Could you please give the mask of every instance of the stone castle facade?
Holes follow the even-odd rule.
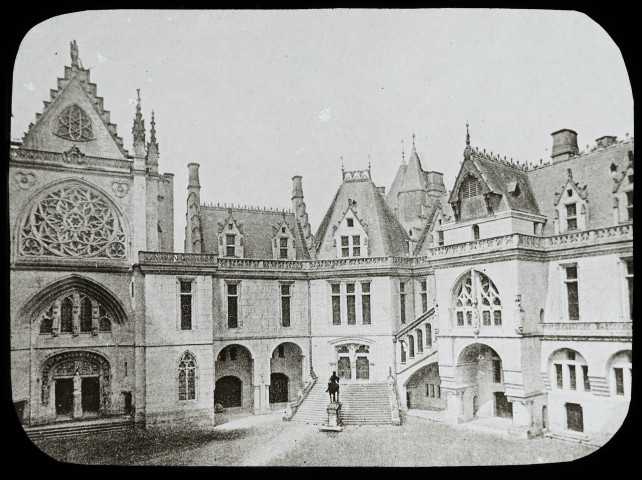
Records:
[[[603,443],[619,428],[627,413],[631,394],[633,262],[633,138],[601,137],[593,148],[579,152],[576,133],[567,129],[553,133],[552,160],[538,165],[515,162],[471,147],[467,137],[461,169],[451,191],[447,191],[440,172],[424,170],[414,145],[387,192],[372,181],[370,170],[344,171],[333,201],[315,233],[307,216],[301,177],[294,176],[291,209],[275,210],[201,203],[198,163],[189,164],[184,253],[173,253],[173,175],[159,173],[159,150],[152,113],[148,143],[139,97],[132,128],[134,152],[126,151],[101,97],[72,47],[72,61],[21,142],[12,145],[10,153],[11,295],[11,370],[14,401],[25,426],[130,414],[141,425],[182,422],[213,425],[216,405],[262,413],[278,405],[302,403],[311,385],[337,371],[343,383],[391,383],[401,409],[435,411],[453,423],[496,417],[509,419],[513,432],[527,437],[549,431]]]

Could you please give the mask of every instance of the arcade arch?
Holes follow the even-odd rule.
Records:
[[[298,392],[303,386],[303,351],[297,344],[290,342],[285,342],[278,345],[273,351],[270,360],[270,374],[269,403],[276,403],[287,402],[295,399]]]
[[[219,404],[226,408],[240,407],[244,410],[251,410],[254,404],[253,393],[253,382],[254,362],[253,357],[250,351],[247,347],[237,344],[227,345],[221,349],[216,358],[215,365],[215,381],[214,400],[215,404]]]

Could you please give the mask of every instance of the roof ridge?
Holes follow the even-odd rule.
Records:
[[[212,203],[202,203],[201,206],[203,208],[224,210],[225,209],[230,209],[238,211],[256,212],[276,214],[293,214],[291,209],[275,207],[266,207],[241,205],[237,205],[217,202],[216,206]]]

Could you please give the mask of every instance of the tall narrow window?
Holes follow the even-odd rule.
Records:
[[[179,367],[179,400],[192,400],[196,398],[196,389],[195,376],[196,366],[195,357],[187,351],[180,360]]]
[[[426,313],[428,309],[427,288],[427,282],[428,281],[425,280],[421,281],[421,294],[422,312]]]
[[[427,323],[425,329],[426,327],[426,348],[430,349],[431,347],[432,349],[432,327],[430,323]]]
[[[630,192],[626,192],[627,202],[627,217],[629,221],[633,221],[633,191],[628,191]]]
[[[92,328],[92,303],[90,299],[86,297],[81,299],[80,312],[80,332],[91,332]]]
[[[400,316],[401,322],[403,325],[406,321],[406,301],[405,284],[404,282],[400,282],[399,286],[400,290]]]
[[[423,351],[423,333],[421,329],[417,329],[416,331],[417,341],[417,349],[418,353],[422,353]]]
[[[235,235],[231,234],[226,234],[226,256],[230,257],[234,257],[235,255]]]
[[[589,392],[591,390],[590,385],[590,380],[588,374],[588,365],[582,365],[582,370],[583,382],[584,390],[585,392]]]
[[[443,246],[444,244],[444,233],[442,230],[438,230],[437,235],[438,233],[438,246]]]
[[[342,257],[349,257],[349,237],[347,236],[341,236],[341,247]]]
[[[331,285],[332,309],[333,325],[341,325],[341,311],[340,284],[336,283]]]
[[[492,361],[493,371],[493,379],[494,383],[501,383],[501,360],[497,359],[493,359]]]
[[[577,214],[576,203],[566,204],[566,213],[567,229],[568,231],[577,230]]]
[[[565,267],[566,275],[566,280],[565,280],[567,292],[568,314],[569,320],[579,320],[578,284],[577,266]]]
[[[238,284],[227,284],[227,304],[228,328],[238,328]]]
[[[230,356],[230,360],[232,361],[236,361],[237,357],[237,351],[236,347],[230,347],[229,350]]]
[[[278,357],[280,358],[284,358],[285,356],[285,354],[284,345],[279,345],[278,348]]]
[[[400,344],[401,359],[401,363],[405,363],[406,361],[406,350],[403,343]]]
[[[290,285],[281,285],[281,325],[284,327],[290,327],[290,299],[291,301]]]
[[[576,390],[577,388],[576,370],[576,366],[572,364],[568,364],[569,372],[570,389],[572,390]]]
[[[409,357],[412,358],[415,356],[415,348],[414,337],[411,335],[410,335],[406,338],[408,339],[409,353]]]
[[[362,314],[362,323],[365,325],[371,325],[371,315],[370,292],[370,283],[365,282],[361,284],[361,292]]]
[[[192,281],[180,281],[180,302],[181,324],[181,330],[191,330],[192,326]]]
[[[558,389],[563,389],[563,374],[562,365],[560,364],[555,364],[556,378],[556,385]]]
[[[356,325],[356,315],[355,292],[355,283],[346,283],[346,295],[347,317],[347,321],[348,325]]]
[[[279,240],[280,245],[279,252],[279,258],[282,259],[287,259],[288,257],[288,239],[286,238],[282,238],[283,237],[279,238]]]
[[[624,395],[624,375],[623,368],[614,368],[615,380],[615,385],[616,389],[615,390],[617,395]]]
[[[353,236],[352,237],[352,247],[353,257],[357,257],[361,256],[360,253],[360,237],[359,235],[355,235]]]
[[[629,311],[630,319],[633,320],[633,305],[634,283],[634,278],[633,259],[631,258],[625,260],[626,268],[626,272],[625,276],[627,283],[628,293],[629,307]]]
[[[479,226],[477,225],[473,225],[472,228],[473,236],[473,240],[475,240],[475,241],[480,239]]]
[[[66,333],[71,333],[73,329],[73,322],[72,318],[73,304],[72,299],[68,297],[63,299],[61,303],[60,314],[60,331]]]

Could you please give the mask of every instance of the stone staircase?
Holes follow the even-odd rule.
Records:
[[[71,422],[47,425],[36,427],[25,427],[24,429],[30,439],[58,438],[69,437],[86,434],[93,434],[105,432],[110,432],[134,429],[134,421],[129,417],[123,418],[107,419],[79,422]]]
[[[389,425],[394,424],[391,418],[391,410],[388,395],[388,387],[386,383],[370,383],[366,384],[341,384],[340,397],[342,408],[340,417],[343,425],[380,425],[384,424]],[[312,388],[304,402],[300,406],[292,420],[311,424],[326,425],[328,421],[326,409],[329,402],[329,395],[325,392],[327,385],[320,381]]]
[[[341,419],[344,425],[392,425],[391,410],[388,394],[388,388],[387,383],[352,384],[341,386],[340,401],[342,404]]]
[[[307,397],[300,406],[292,418],[293,421],[319,425],[327,424],[328,419],[326,409],[329,402],[329,395],[325,391],[328,385],[318,381],[309,392]]]

